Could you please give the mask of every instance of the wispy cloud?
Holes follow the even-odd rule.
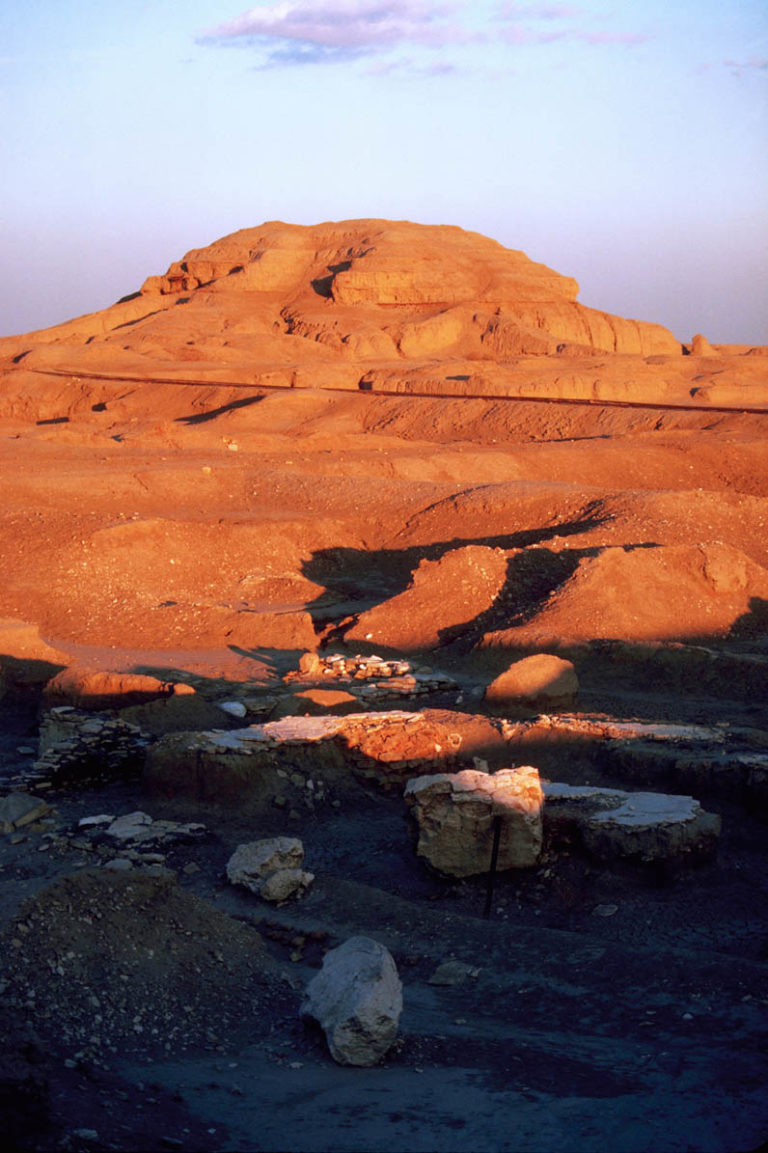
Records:
[[[751,57],[743,60],[727,59],[723,63],[726,68],[730,69],[733,75],[740,76],[746,71],[757,70],[768,70],[768,58],[762,57]]]
[[[277,0],[254,7],[204,33],[198,42],[209,45],[243,45],[257,51],[260,69],[351,62],[367,56],[376,59],[369,71],[380,74],[409,71],[423,75],[444,75],[458,70],[458,64],[444,60],[434,65],[408,55],[419,50],[460,50],[479,45],[518,47],[580,41],[593,45],[636,44],[648,38],[637,32],[593,30],[581,24],[585,11],[569,4],[503,2],[489,5],[463,0],[442,3],[437,0]]]
[[[496,11],[497,18],[503,20],[524,20],[529,19],[546,21],[551,20],[573,19],[582,15],[584,10],[573,6],[567,5],[537,4],[525,4],[506,2],[498,5]]]
[[[351,55],[378,54],[409,44],[437,48],[468,42],[473,36],[469,29],[454,17],[459,5],[429,2],[425,0],[325,0],[313,3],[309,0],[281,0],[248,11],[210,30],[203,38],[209,42],[244,40],[267,48],[270,54],[291,54],[291,46],[299,45],[310,59],[347,58]]]

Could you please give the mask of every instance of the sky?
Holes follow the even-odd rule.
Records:
[[[237,229],[277,220],[301,224],[369,217],[455,225],[483,233],[579,281],[581,302],[619,315],[663,323],[684,342],[700,331],[713,342],[768,343],[768,4],[763,0],[575,0],[571,3],[494,0],[268,0],[248,7],[238,0],[8,0],[0,13],[0,126],[3,172],[0,188],[0,335],[30,331],[108,306],[183,255]]]

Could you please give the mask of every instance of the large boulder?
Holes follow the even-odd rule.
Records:
[[[385,947],[373,939],[356,935],[325,955],[321,971],[309,982],[300,1012],[303,1018],[317,1022],[323,1030],[333,1059],[342,1065],[371,1066],[380,1062],[395,1041],[402,1008],[402,987],[393,958]]]
[[[175,686],[151,676],[129,672],[91,671],[74,665],[60,671],[44,688],[43,699],[46,707],[68,705],[87,710],[118,709],[170,697],[174,692]]]
[[[575,668],[571,662],[557,656],[541,653],[514,662],[489,685],[485,692],[485,701],[496,713],[518,708],[568,709],[575,705],[579,684]]]
[[[501,825],[497,864],[499,870],[530,867],[538,860],[542,845],[542,816],[543,794],[537,768],[527,766],[514,769],[503,769],[494,774],[473,770],[419,777],[408,781],[404,796],[418,829],[417,853],[440,873],[461,877],[489,872],[493,847],[495,818],[499,818]]]

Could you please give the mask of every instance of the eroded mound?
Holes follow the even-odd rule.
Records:
[[[488,632],[482,643],[489,646],[537,643],[544,636],[569,641],[587,641],[592,639],[675,640],[724,636],[740,624],[745,629],[753,612],[762,618],[768,593],[768,572],[740,552],[720,543],[703,545],[624,548],[608,548],[591,555],[559,556],[564,563],[560,576],[548,596],[538,605],[531,604],[523,620],[509,628]]]

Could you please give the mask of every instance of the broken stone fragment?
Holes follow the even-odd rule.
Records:
[[[402,1008],[402,987],[393,958],[385,947],[373,939],[356,935],[326,954],[320,971],[309,983],[300,1011],[303,1018],[316,1021],[324,1031],[331,1055],[338,1064],[364,1067],[376,1065],[388,1052],[395,1040]]]
[[[526,766],[515,769],[504,769],[492,775],[474,770],[414,778],[406,785],[405,798],[418,829],[417,853],[441,873],[461,877],[489,872],[493,845],[494,818],[498,816],[501,824],[497,868],[501,870],[529,867],[536,863],[542,848],[542,813],[543,795],[537,768]]]
[[[560,709],[572,707],[575,703],[579,687],[578,677],[571,662],[553,655],[537,654],[515,662],[489,685],[485,692],[485,702],[497,712],[510,707],[526,708],[541,707]]]
[[[721,824],[720,816],[704,811],[698,801],[688,796],[643,792],[632,793],[621,790],[553,783],[545,785],[545,821],[548,831],[575,834],[590,854],[599,859],[636,858],[645,861],[668,861],[690,855],[701,857],[710,855],[716,850]]]
[[[457,960],[449,960],[441,963],[429,978],[428,983],[432,985],[449,986],[455,986],[463,984],[469,978],[476,979],[479,975],[480,969]]]
[[[35,821],[51,812],[50,806],[40,799],[29,794],[17,792],[8,795],[0,799],[0,833],[6,834]]]
[[[151,826],[153,822],[149,815],[141,811],[137,811],[118,818],[112,822],[106,830],[107,835],[121,842],[143,838],[146,834],[147,826]]]
[[[305,652],[301,657],[299,661],[299,671],[301,675],[308,678],[315,677],[322,675],[324,666],[323,662],[316,652]]]
[[[259,892],[261,898],[273,903],[280,903],[294,896],[300,896],[314,882],[314,874],[298,868],[278,869],[266,876],[261,885]]]
[[[270,901],[281,901],[306,889],[314,878],[313,874],[302,871],[304,849],[300,838],[282,836],[239,845],[226,866],[227,877],[230,883],[242,886]]]

